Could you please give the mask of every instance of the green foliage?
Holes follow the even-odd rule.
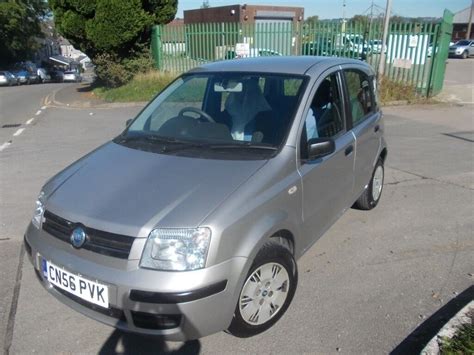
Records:
[[[101,99],[110,102],[135,102],[139,101],[146,102],[152,99],[155,95],[166,87],[169,83],[175,79],[174,75],[161,73],[161,72],[153,71],[137,75],[125,85],[115,88],[111,88],[101,87],[94,89],[94,94]]]
[[[442,355],[473,354],[474,352],[474,324],[468,324],[461,327],[456,335],[451,339],[443,339],[441,346],[440,352]]]
[[[319,17],[316,15],[312,16],[311,16],[305,19],[304,24],[305,24],[311,27],[314,27],[317,22],[319,21]]]
[[[177,0],[48,0],[53,11],[57,30],[77,48],[86,53],[92,60],[96,66],[96,72],[100,81],[108,86],[115,87],[124,83],[131,79],[135,73],[147,71],[153,66],[148,49],[150,44],[151,29],[152,25],[167,23],[174,18],[177,8]]]
[[[165,24],[171,22],[174,18],[176,14],[178,4],[178,0],[146,0],[142,3],[148,3],[148,6],[144,5],[144,9],[150,8],[149,12],[151,12],[154,16],[154,24]]]
[[[94,18],[86,22],[86,37],[95,44],[98,49],[109,52],[116,52],[125,45],[131,45],[138,38],[140,33],[152,25],[152,17],[147,14],[142,8],[140,0],[99,0],[97,6]]]
[[[37,0],[19,0],[12,2],[0,2],[0,65],[6,65],[16,61],[23,61],[29,59],[37,48],[38,44],[35,38],[41,37],[40,18],[45,13],[46,9],[44,2]]]

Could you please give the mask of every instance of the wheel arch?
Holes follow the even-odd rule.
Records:
[[[384,164],[385,163],[388,152],[386,147],[384,147],[381,152],[379,156],[380,160],[381,158]]]

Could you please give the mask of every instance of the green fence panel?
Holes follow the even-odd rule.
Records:
[[[443,85],[447,60],[449,52],[449,44],[451,39],[453,28],[453,20],[454,14],[448,10],[445,10],[441,24],[438,27],[436,39],[433,46],[433,63],[431,68],[428,89],[428,96],[434,96],[441,92]]]
[[[162,71],[180,73],[187,71],[203,63],[236,58],[235,47],[237,43],[248,43],[252,56],[275,55],[310,55],[347,57],[366,60],[377,71],[380,65],[382,50],[386,55],[384,75],[392,80],[413,86],[421,96],[433,95],[441,91],[443,82],[450,35],[452,31],[452,14],[446,11],[441,24],[417,23],[394,23],[390,25],[386,43],[382,43],[383,25],[382,20],[374,20],[368,23],[332,21],[321,21],[310,24],[284,22],[230,23],[199,23],[180,26],[154,26],[152,30],[151,49],[156,68]],[[430,43],[433,45],[433,56],[429,56]]]

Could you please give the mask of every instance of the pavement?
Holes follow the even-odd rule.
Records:
[[[474,104],[474,58],[471,57],[467,59],[453,58],[449,58],[447,62],[444,86],[442,92],[437,96],[438,100],[445,102],[463,104]]]
[[[298,261],[299,283],[295,297],[287,313],[273,328],[258,336],[247,339],[239,339],[222,332],[199,340],[185,343],[174,343],[122,333],[76,313],[49,295],[39,284],[30,264],[21,252],[23,234],[31,217],[36,196],[44,182],[55,173],[120,132],[126,120],[137,113],[141,107],[77,107],[47,104],[55,90],[63,95],[62,100],[76,100],[74,84],[49,84],[0,89],[0,125],[15,123],[21,126],[0,129],[0,343],[4,353],[146,353],[231,354],[358,353],[377,354],[406,349],[419,353],[425,343],[412,335],[449,305],[472,298],[474,263],[473,213],[474,165],[472,105],[446,104],[385,108],[386,134],[389,148],[383,196],[377,208],[369,212],[350,210]]]

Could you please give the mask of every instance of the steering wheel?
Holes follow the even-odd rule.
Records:
[[[201,117],[205,118],[208,122],[215,123],[215,120],[208,114],[202,110],[194,107],[186,107],[182,109],[181,109],[178,115],[181,116],[185,116],[184,113],[186,112],[190,112],[198,114]]]

